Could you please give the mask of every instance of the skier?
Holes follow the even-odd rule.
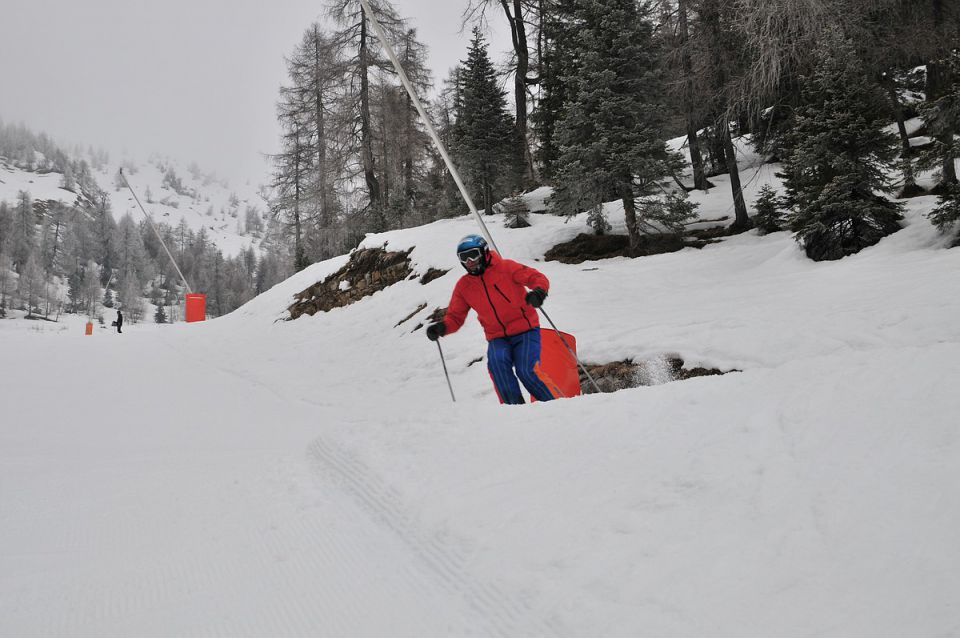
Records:
[[[547,296],[549,281],[541,272],[511,260],[505,259],[490,250],[484,238],[477,235],[468,235],[461,239],[457,247],[458,258],[467,272],[456,284],[444,320],[430,325],[425,331],[431,342],[457,331],[463,324],[470,309],[475,309],[488,341],[488,369],[501,402],[508,404],[525,403],[517,378],[538,401],[549,401],[563,394],[540,368],[541,343],[537,310]]]
[[[118,334],[123,332],[121,329],[123,321],[123,316],[121,311],[118,307],[117,314],[117,318],[115,322],[117,329]]]

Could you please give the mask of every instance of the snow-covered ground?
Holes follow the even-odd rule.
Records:
[[[574,265],[538,261],[548,248],[585,230],[584,220],[533,215],[533,228],[509,230],[494,216],[491,229],[505,255],[540,267],[553,283],[545,308],[560,328],[577,335],[580,355],[589,363],[679,355],[688,363],[740,372],[528,406],[498,406],[483,364],[468,365],[486,350],[476,319],[441,342],[458,402],[452,404],[436,348],[417,327],[435,307],[444,306],[459,272],[452,246],[476,226],[466,217],[367,238],[366,246],[410,247],[418,274],[432,266],[452,271],[426,286],[405,280],[352,306],[280,323],[292,295],[344,265],[346,256],[312,266],[226,317],[201,324],[126,325],[122,336],[102,327],[86,338],[79,320],[25,330],[23,321],[0,321],[0,636],[382,636],[619,637],[651,636],[896,638],[960,635],[960,427],[960,277],[960,257],[921,215],[934,200],[911,199],[905,229],[855,256],[827,264],[808,261],[788,233],[739,235],[707,248],[632,260],[620,258]],[[729,190],[720,177],[715,190],[697,196],[708,219],[728,210]],[[748,203],[773,170],[761,166],[749,181]],[[408,322],[395,325],[425,301],[428,307]],[[623,227],[615,206],[609,207],[615,227]]]
[[[19,192],[24,191],[28,192],[34,200],[50,200],[61,201],[67,204],[73,204],[76,199],[76,193],[60,188],[62,177],[61,173],[49,173],[41,174],[17,168],[4,161],[0,160],[0,201],[7,201],[10,205],[15,202]]]

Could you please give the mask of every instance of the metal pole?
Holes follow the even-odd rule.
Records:
[[[574,358],[580,368],[591,382],[597,393],[601,393],[602,392],[596,382],[579,359],[576,354],[564,338],[562,334],[550,318],[542,306],[539,309],[557,334],[563,344]]]
[[[439,152],[459,189],[461,195],[467,204],[479,225],[484,236],[492,248],[501,254],[469,194],[457,170],[440,139],[410,82],[402,66],[398,60],[381,26],[367,0],[360,0],[361,4],[390,60],[393,64],[401,81],[405,88]]]
[[[454,394],[454,393],[447,369],[441,347],[438,339],[436,342],[440,356],[446,378],[450,392],[452,400],[455,404],[456,400]]]
[[[193,291],[159,233],[154,225],[150,216],[144,208],[139,199],[124,175],[121,166],[119,173],[125,184],[130,191],[156,236],[182,280],[188,292],[192,294]]]

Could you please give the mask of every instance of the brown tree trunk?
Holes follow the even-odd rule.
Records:
[[[630,184],[626,183],[618,187],[618,191],[624,208],[626,226],[628,233],[630,249],[635,251],[639,246],[641,236],[636,211],[636,205],[633,190]]]
[[[320,228],[329,229],[332,225],[332,207],[330,201],[330,195],[327,182],[329,171],[327,164],[327,158],[325,138],[326,134],[326,126],[322,90],[322,83],[320,78],[324,77],[320,47],[320,40],[319,27],[315,25],[314,30],[314,59],[316,79],[315,114],[317,133],[317,151],[320,211]]]
[[[361,17],[360,31],[359,64],[361,89],[360,96],[360,111],[361,161],[370,202],[370,206],[376,216],[382,212],[382,198],[379,181],[377,180],[372,144],[371,122],[369,98],[369,75],[368,70],[370,65],[369,52],[367,42],[367,19],[365,15]]]
[[[930,63],[927,68],[927,100],[938,99],[947,93],[955,80],[947,65],[938,63]],[[958,184],[958,179],[955,164],[956,157],[953,152],[948,151],[943,159],[941,183],[939,187]],[[943,0],[932,0],[934,23],[937,33],[941,32],[945,20]],[[954,148],[954,132],[953,127],[948,126],[937,138],[948,149]]]
[[[487,177],[484,177],[482,185],[484,211],[487,215],[493,214],[493,188]]]
[[[61,219],[58,217],[54,231],[53,246],[48,272],[52,271],[55,266],[58,251],[59,239],[61,223]]]
[[[927,66],[926,93],[928,101],[936,100],[944,96],[950,89],[953,79],[946,65],[936,62],[930,62]],[[956,156],[948,150],[942,160],[942,168],[941,181],[937,188],[941,189],[945,186],[958,183],[958,179],[955,166]],[[954,128],[945,126],[936,136],[937,140],[947,149],[953,148]]]
[[[308,265],[302,239],[302,234],[301,213],[300,208],[302,196],[301,189],[301,182],[300,159],[302,151],[298,139],[294,146],[296,156],[294,160],[294,203],[293,212],[295,231],[295,244],[294,265],[296,270],[300,271]]]
[[[513,8],[512,13],[508,0],[499,0],[510,25],[512,42],[517,61],[517,65],[514,81],[515,115],[515,138],[522,156],[524,173],[523,180],[527,185],[535,182],[535,174],[533,160],[527,136],[528,119],[526,93],[527,78],[529,70],[529,55],[521,0],[513,0]]]
[[[748,215],[744,200],[735,150],[726,118],[723,116],[718,123],[718,127],[722,140],[727,169],[730,179],[735,211],[735,220],[731,227],[732,232],[741,232],[752,228],[753,224]]]
[[[689,33],[687,11],[687,0],[679,0],[678,14],[682,70],[684,77],[684,88],[683,101],[686,119],[686,124],[688,143],[693,171],[695,189],[707,191],[712,185],[706,178],[703,159],[697,133],[697,123],[695,118],[694,99],[694,91],[692,73],[692,63],[688,48],[689,38]]]
[[[414,190],[414,160],[413,155],[415,127],[414,124],[416,113],[411,99],[407,95],[406,100],[406,111],[405,126],[407,129],[406,144],[404,146],[403,171],[404,191],[404,205],[412,208],[415,199]]]
[[[903,110],[896,89],[895,83],[890,75],[886,74],[881,82],[888,95],[893,113],[897,124],[901,145],[901,162],[904,178],[904,185],[900,193],[900,197],[910,197],[924,192],[916,183],[913,165],[910,159],[911,148],[908,134],[905,124]]]
[[[414,163],[414,141],[416,134],[416,127],[415,123],[418,116],[409,94],[404,91],[404,101],[405,115],[403,124],[404,132],[402,171],[404,206],[412,209],[414,198],[414,177],[413,173]],[[406,47],[405,56],[409,61],[413,56],[411,49],[412,31],[407,31],[405,41]]]

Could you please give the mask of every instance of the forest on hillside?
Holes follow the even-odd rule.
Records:
[[[735,218],[730,229],[737,233],[759,222],[765,230],[790,228],[812,259],[836,259],[870,245],[897,229],[901,206],[889,198],[921,194],[916,173],[935,169],[940,204],[930,219],[947,230],[958,217],[955,135],[960,124],[958,92],[960,8],[942,0],[471,0],[465,7],[465,25],[475,27],[467,52],[431,101],[431,80],[417,33],[387,0],[371,3],[420,99],[425,102],[478,208],[490,214],[502,200],[542,184],[555,187],[550,207],[556,214],[590,213],[590,226],[600,234],[609,229],[600,204],[622,200],[632,247],[647,233],[678,232],[694,213],[684,192],[711,187],[710,176],[728,173]],[[275,157],[273,212],[287,224],[295,268],[344,252],[366,233],[417,225],[464,211],[458,192],[357,0],[334,0],[326,5],[334,26],[311,24],[288,58],[289,82],[281,90],[277,115],[284,128],[283,151]],[[744,202],[733,139],[746,138],[766,157],[784,163],[785,193],[766,192],[756,221]],[[493,20],[507,24],[512,35],[513,55],[504,69],[492,61],[480,27]],[[919,116],[931,141],[921,152],[911,146],[904,121]],[[690,162],[667,149],[665,140],[685,135]],[[898,136],[884,131],[896,122]]]
[[[72,149],[69,153],[43,134],[35,134],[25,126],[0,123],[0,159],[6,167],[43,175],[57,174],[59,187],[73,194],[72,201],[35,199],[28,190],[20,190],[13,201],[0,201],[0,318],[9,307],[27,311],[27,316],[54,319],[65,311],[103,320],[104,309],[124,308],[128,320],[166,322],[182,318],[185,284],[163,247],[171,251],[185,279],[208,295],[208,313],[213,317],[229,312],[286,277],[290,271],[280,261],[283,230],[280,222],[264,217],[257,205],[242,206],[234,195],[220,215],[234,217],[242,235],[258,240],[260,251],[249,246],[236,255],[227,256],[210,238],[206,228],[191,229],[182,217],[178,224],[155,220],[153,226],[127,213],[116,220],[110,195],[126,191],[126,182],[117,172],[108,186],[97,181],[109,162],[109,155],[101,149]],[[140,195],[146,204],[176,202],[175,196],[182,196],[199,205],[203,194],[186,186],[172,165],[156,158],[156,165],[163,177],[154,196],[148,186]],[[187,169],[194,182],[203,187],[215,182],[213,174],[204,174],[194,162]],[[126,160],[119,165],[126,175],[136,175],[139,167]],[[154,308],[149,314],[147,300]]]

